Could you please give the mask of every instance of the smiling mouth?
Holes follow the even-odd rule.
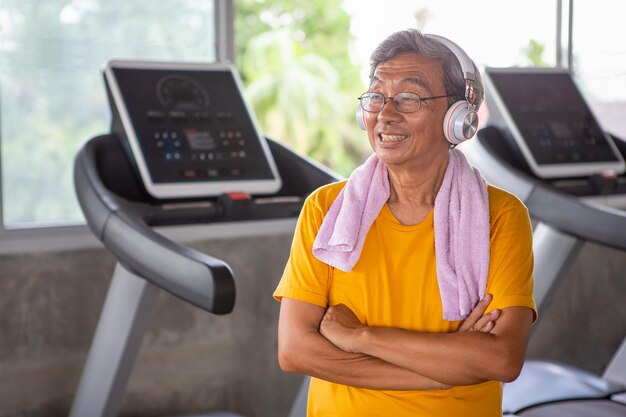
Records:
[[[407,138],[407,136],[401,135],[393,135],[379,134],[378,136],[380,141],[384,143],[391,143],[400,142]]]

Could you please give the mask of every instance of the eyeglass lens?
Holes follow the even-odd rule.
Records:
[[[382,110],[388,100],[391,100],[396,109],[401,112],[414,112],[419,110],[421,102],[420,103],[420,98],[417,94],[407,92],[403,93],[399,93],[392,97],[387,98],[379,93],[365,93],[360,98],[361,105],[363,109],[369,112],[378,112]]]

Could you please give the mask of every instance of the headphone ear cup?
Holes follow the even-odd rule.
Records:
[[[364,112],[361,106],[359,105],[358,104],[356,111],[356,120],[358,125],[362,130],[366,130],[364,115],[365,117]]]
[[[448,110],[443,121],[443,125],[444,135],[448,142],[454,145],[457,145],[472,138],[476,133],[478,125],[478,116],[475,110],[469,108],[467,101],[460,100],[453,104]]]

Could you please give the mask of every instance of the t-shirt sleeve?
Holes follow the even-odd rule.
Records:
[[[315,192],[306,200],[297,223],[289,258],[280,281],[273,295],[276,300],[281,301],[283,297],[291,298],[317,305],[326,308],[328,303],[328,287],[331,267],[314,257],[312,251],[313,243],[323,219],[326,210],[319,205],[319,192]]]
[[[530,308],[533,312],[533,323],[537,318],[537,311],[533,296],[534,285],[533,274],[532,229],[527,208],[516,197],[507,194],[506,202],[496,213],[492,214],[490,244],[490,268],[488,277],[487,292],[493,294],[493,300],[487,311],[516,306],[524,306]]]

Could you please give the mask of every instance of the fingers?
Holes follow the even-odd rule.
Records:
[[[322,321],[333,321],[344,322],[349,321],[352,319],[357,320],[353,313],[346,305],[342,304],[338,304],[333,306],[329,306],[325,312]]]
[[[497,320],[501,314],[501,309],[497,309],[481,317],[469,330],[471,331],[490,332],[495,326]]]
[[[495,327],[495,323],[494,321],[490,321],[481,329],[475,329],[475,331],[481,331],[487,333],[489,333]]]
[[[489,313],[484,315],[478,320],[476,322],[472,327],[473,330],[481,330],[489,322],[497,320],[497,319],[500,315],[500,311],[501,310],[497,309]]]
[[[492,300],[492,294],[486,294],[483,298],[474,308],[462,324],[459,329],[459,331],[463,331],[470,330],[475,327],[478,321],[483,317],[484,313]]]
[[[331,318],[338,313],[342,311],[342,309],[347,309],[347,307],[343,304],[338,304],[333,306],[329,306],[326,310],[323,318],[325,319],[329,319]]]
[[[486,294],[483,298],[474,308],[468,317],[469,320],[474,323],[480,319],[483,315],[492,300],[492,294]]]

